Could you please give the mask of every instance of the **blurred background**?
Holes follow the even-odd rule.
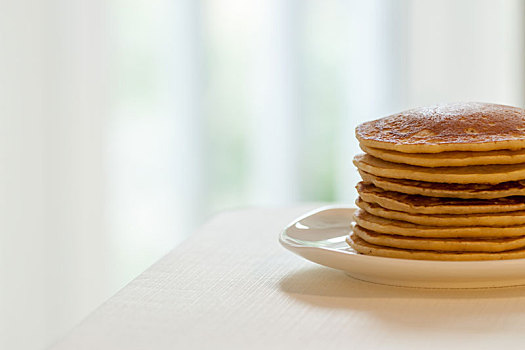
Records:
[[[482,101],[525,106],[525,5],[524,1],[456,0],[415,1],[271,0],[236,1],[232,0],[24,0],[0,2],[0,349],[44,349],[134,277],[183,240],[215,212],[249,206],[285,206],[302,201],[353,203],[357,175],[350,161],[358,149],[353,130],[358,123],[417,106],[454,101]]]

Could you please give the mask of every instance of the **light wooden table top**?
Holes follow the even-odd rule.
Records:
[[[52,349],[129,349],[411,349],[492,349],[497,347],[523,350],[525,342],[525,287],[475,290],[428,290],[381,286],[351,279],[341,272],[313,264],[290,253],[278,244],[277,237],[282,227],[313,206],[281,209],[250,209],[224,213],[217,216],[185,242],[155,264],[94,312]]]

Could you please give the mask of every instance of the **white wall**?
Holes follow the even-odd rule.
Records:
[[[7,349],[39,349],[56,337],[104,299],[113,286],[108,288],[106,269],[108,240],[104,216],[105,203],[104,128],[108,116],[106,82],[106,48],[103,3],[96,1],[86,3],[66,1],[19,1],[1,3],[0,22],[2,41],[0,60],[1,129],[0,214],[0,347]]]
[[[525,75],[524,56],[525,50],[524,25],[525,5],[522,1],[493,0],[435,1],[413,1],[410,4],[409,30],[407,40],[409,44],[408,71],[408,105],[426,105],[446,101],[482,101],[521,106],[525,104],[524,87]]]

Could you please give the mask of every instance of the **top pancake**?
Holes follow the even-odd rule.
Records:
[[[484,103],[463,103],[445,104],[413,109],[359,125],[356,129],[356,136],[360,143],[365,146],[398,151],[408,153],[437,153],[447,151],[486,151],[506,149],[518,149],[525,148],[525,110],[515,107]]]

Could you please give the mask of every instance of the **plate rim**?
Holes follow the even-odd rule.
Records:
[[[343,254],[351,259],[358,259],[369,260],[370,262],[379,263],[406,264],[423,266],[427,267],[440,265],[449,268],[456,266],[461,266],[461,268],[481,268],[486,267],[495,268],[495,265],[502,268],[502,265],[520,265],[525,264],[525,258],[517,259],[486,260],[466,261],[427,260],[393,258],[360,254],[356,252],[350,252],[327,247],[319,247],[307,246],[292,242],[295,241],[287,235],[287,230],[294,226],[300,221],[325,211],[329,211],[337,209],[347,209],[358,210],[353,206],[342,204],[328,204],[308,211],[293,220],[283,228],[279,234],[279,241],[282,246],[295,254],[298,254],[289,248],[300,249],[313,249],[332,252],[339,254]]]

